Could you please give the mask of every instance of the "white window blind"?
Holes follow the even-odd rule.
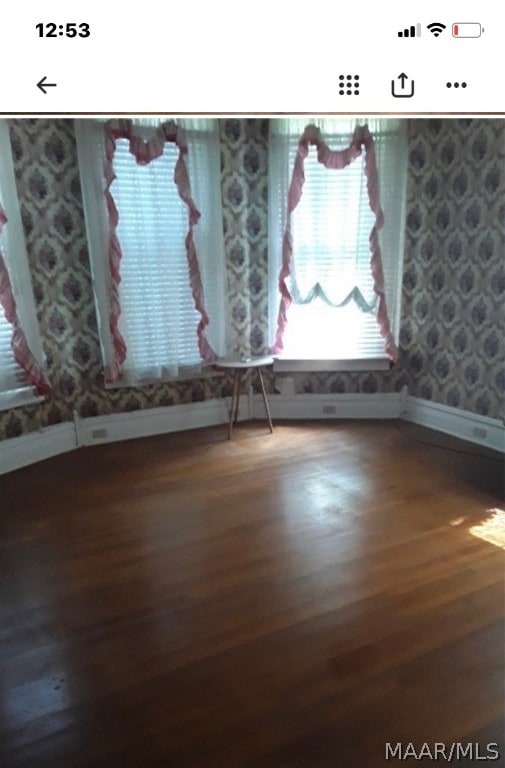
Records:
[[[293,255],[288,285],[293,301],[289,309],[282,358],[316,360],[356,360],[385,358],[384,345],[376,320],[377,302],[370,267],[369,236],[376,219],[369,206],[364,154],[342,170],[325,169],[318,161],[315,147],[310,147],[304,166],[305,181],[301,199],[292,216]],[[277,321],[279,295],[277,286],[281,260],[282,240],[286,224],[287,195],[299,139],[307,124],[314,123],[320,128],[323,138],[331,149],[348,148],[355,125],[367,122],[375,139],[381,202],[385,215],[385,224],[380,236],[388,309],[395,339],[398,335],[406,164],[406,143],[400,121],[372,120],[288,119],[271,121],[269,178],[270,182],[269,220],[270,224],[270,326],[272,337]]]
[[[193,304],[189,280],[185,246],[187,230],[187,208],[181,199],[173,182],[174,169],[180,150],[173,144],[166,144],[163,155],[145,166],[139,166],[129,151],[129,141],[119,139],[114,158],[114,169],[117,177],[110,188],[120,215],[117,231],[123,255],[121,266],[120,300],[122,311],[119,326],[127,344],[128,356],[124,371],[137,370],[142,377],[157,377],[163,374],[176,375],[179,366],[195,366],[200,364],[196,330],[200,317]]]
[[[26,380],[24,373],[21,369],[15,362],[11,349],[12,325],[6,321],[2,307],[0,309],[0,409],[10,407],[17,403],[23,402],[24,396],[31,393],[32,388]],[[4,238],[0,239],[0,247],[3,253],[5,253],[4,242]]]
[[[188,231],[188,210],[174,183],[174,169],[179,156],[179,148],[173,143],[165,142],[163,154],[146,165],[138,165],[130,151],[128,139],[117,139],[113,165],[116,177],[110,189],[120,216],[116,232],[122,251],[119,292],[121,310],[119,328],[127,347],[127,357],[123,367],[122,383],[139,383],[166,378],[172,378],[201,371],[202,362],[198,346],[197,329],[201,316],[195,308],[190,284],[185,241]],[[217,354],[224,354],[224,264],[217,124],[209,120],[192,120],[184,127],[189,151],[186,156],[193,200],[202,216],[193,230],[205,299],[205,305],[210,321],[205,334]],[[107,284],[107,234],[93,233],[93,221],[99,220],[99,228],[108,229],[104,208],[103,191],[97,194],[96,190],[103,186],[103,179],[90,185],[90,166],[85,159],[89,145],[88,126],[97,138],[91,148],[94,153],[95,173],[101,173],[101,163],[96,164],[96,155],[103,159],[102,126],[79,121],[78,132],[81,172],[96,296],[102,332],[102,346],[105,351],[110,343],[108,327],[109,302],[104,288]],[[145,138],[160,121],[153,125],[139,125],[138,130]]]
[[[16,303],[18,317],[31,351],[40,365],[43,361],[30,274],[15,180],[7,120],[0,120],[0,203],[8,219],[0,236],[0,248],[8,270],[11,287]],[[13,327],[6,319],[3,309],[0,305],[0,410],[39,400],[32,385],[28,382],[24,372],[15,361],[11,346]]]

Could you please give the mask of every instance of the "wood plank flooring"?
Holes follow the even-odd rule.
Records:
[[[359,422],[277,424],[272,436],[261,422],[237,426],[232,442],[222,427],[82,449],[0,477],[0,767],[73,768],[187,766],[194,768],[364,768],[399,763],[398,758],[386,761],[386,744],[478,743],[483,756],[489,743],[498,743],[500,758],[491,764],[504,765],[504,550],[474,535],[471,529],[503,507],[503,462],[496,455],[470,456],[415,441],[450,442],[439,434],[406,424]],[[453,449],[477,450],[452,439]],[[483,765],[474,758],[457,765]]]

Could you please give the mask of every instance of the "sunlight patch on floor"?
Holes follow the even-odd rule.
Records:
[[[497,508],[486,510],[490,516],[484,521],[470,528],[469,530],[471,534],[505,550],[505,510]]]

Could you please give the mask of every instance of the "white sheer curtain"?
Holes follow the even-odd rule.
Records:
[[[188,209],[180,197],[174,182],[174,171],[180,151],[174,143],[165,142],[163,154],[145,165],[138,165],[129,150],[129,140],[117,138],[113,164],[116,178],[109,189],[120,215],[116,232],[122,251],[119,292],[121,311],[118,328],[128,348],[120,383],[140,383],[198,372],[202,364],[196,335],[201,316],[196,309],[189,278],[185,241],[188,231]],[[191,194],[201,216],[193,231],[206,309],[210,321],[205,331],[206,340],[219,356],[225,353],[224,313],[224,255],[221,208],[219,143],[217,121],[197,119],[176,122],[184,130],[188,151],[185,158],[190,178]],[[105,368],[112,362],[114,352],[109,324],[110,312],[110,280],[108,258],[109,221],[104,195],[104,124],[96,121],[76,120],[80,169],[101,341]],[[135,121],[135,132],[146,141],[164,120]]]
[[[44,365],[44,356],[41,346],[30,273],[16,187],[12,157],[8,125],[6,120],[0,120],[0,206],[8,217],[0,235],[0,249],[7,269],[10,285],[15,302],[19,328],[23,331],[27,346],[31,354],[32,366],[37,365],[42,372]],[[0,304],[0,409],[9,408],[39,399],[25,372],[15,361],[11,344],[13,333],[13,326],[7,320],[3,309]]]
[[[369,235],[376,219],[369,206],[363,155],[341,170],[328,170],[318,163],[315,148],[311,147],[304,163],[305,180],[301,201],[292,214],[293,253],[289,286],[293,301],[288,311],[282,358],[292,359],[357,359],[385,357],[383,340],[376,322],[377,297],[374,292],[370,264]],[[307,124],[315,124],[331,149],[347,148],[356,125],[368,124],[376,146],[381,205],[385,213],[385,224],[379,236],[386,286],[386,298],[394,335],[398,338],[406,169],[406,143],[404,127],[400,120],[308,118],[273,119],[270,124],[269,157],[269,325],[271,342],[275,331],[279,301],[278,279],[282,256],[282,242],[286,224],[288,191],[299,140]]]

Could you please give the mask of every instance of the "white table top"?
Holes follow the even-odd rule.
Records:
[[[218,359],[215,363],[216,366],[223,368],[245,369],[250,368],[272,365],[274,360],[273,356],[261,356],[263,357],[241,358],[235,358],[237,359],[228,358]]]

